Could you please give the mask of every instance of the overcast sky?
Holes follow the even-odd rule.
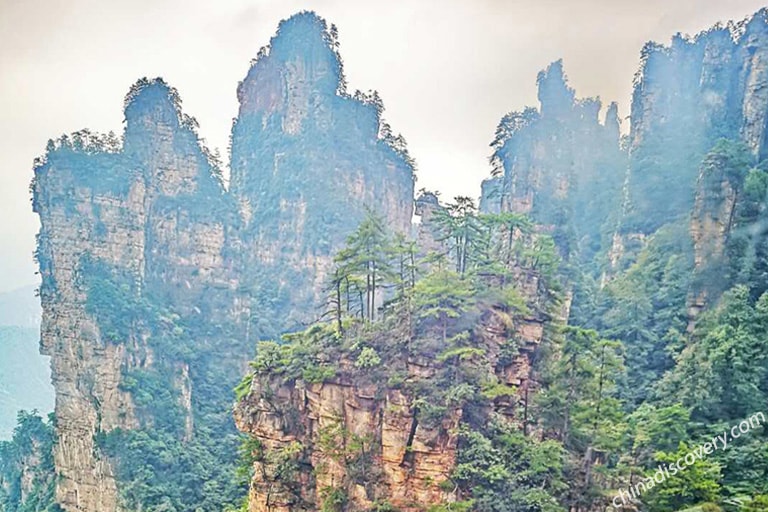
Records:
[[[37,221],[31,210],[28,189],[33,158],[42,153],[47,139],[82,128],[121,132],[123,97],[136,78],[161,76],[180,91],[185,112],[199,119],[201,135],[225,156],[232,118],[237,114],[236,87],[259,48],[267,43],[280,20],[299,10],[312,9],[339,27],[342,56],[350,89],[378,89],[385,103],[385,119],[405,136],[418,165],[418,186],[441,190],[444,197],[479,193],[479,181],[488,174],[487,155],[497,122],[505,112],[536,104],[535,74],[553,60],[563,58],[566,71],[579,96],[600,96],[604,102],[619,101],[622,117],[627,115],[632,80],[644,41],[668,42],[674,32],[695,33],[721,20],[741,19],[762,7],[760,0],[229,0],[211,1],[189,0],[0,0],[0,254],[0,292],[36,282],[32,257]]]

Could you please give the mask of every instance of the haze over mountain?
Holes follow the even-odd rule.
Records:
[[[53,411],[54,391],[50,381],[50,358],[39,354],[39,332],[41,309],[34,287],[29,286],[0,294],[0,440],[9,439],[16,422],[16,415],[19,410],[38,410],[42,415]]]
[[[48,356],[56,398],[54,415],[20,414],[11,440],[0,442],[0,511],[5,512],[222,512],[600,512],[623,508],[644,512],[748,512],[768,509],[768,317],[768,7],[741,21],[719,22],[691,36],[674,35],[668,44],[644,43],[633,78],[629,130],[622,129],[619,104],[587,95],[573,86],[567,62],[556,57],[525,79],[535,86],[535,102],[498,109],[496,126],[485,134],[491,155],[483,178],[452,199],[416,186],[417,160],[385,108],[388,97],[350,87],[339,28],[313,11],[292,12],[243,66],[233,95],[239,108],[230,127],[230,172],[207,144],[180,91],[165,77],[138,78],[123,97],[123,127],[103,134],[85,128],[49,140],[33,163],[32,208],[40,222],[35,253],[40,282],[40,352]],[[728,450],[703,447],[722,433],[729,434]],[[483,89],[451,101],[483,101]],[[453,70],[460,74],[462,50],[454,48]],[[448,157],[453,149],[448,136],[441,143]],[[513,59],[497,47],[495,60]]]
[[[27,286],[4,292],[0,292],[0,326],[17,326],[35,328],[40,326],[41,311],[37,295],[35,286]]]
[[[3,325],[0,329],[0,440],[10,439],[12,431],[16,424],[16,415],[21,410],[31,411],[36,410],[44,416],[53,411],[54,401],[54,391],[50,381],[50,358],[39,355],[39,330],[35,328]]]
[[[242,63],[253,57],[281,18],[303,9],[315,9],[339,26],[351,88],[376,88],[387,101],[387,119],[404,134],[419,165],[419,186],[440,190],[446,198],[472,190],[487,171],[487,134],[495,129],[499,112],[536,103],[535,83],[527,79],[551,62],[563,57],[572,84],[585,96],[601,96],[604,101],[618,101],[621,120],[628,116],[632,76],[638,65],[639,50],[648,39],[666,43],[674,32],[695,33],[720,20],[741,19],[764,5],[760,0],[728,0],[636,1],[589,0],[576,2],[472,0],[393,0],[384,7],[372,0],[238,0],[220,5],[202,1],[112,2],[77,0],[59,3],[34,0],[30,2],[6,1],[0,5],[0,64],[4,74],[0,86],[0,150],[6,159],[0,175],[0,203],[7,218],[14,220],[0,224],[0,292],[36,282],[31,256],[38,222],[29,210],[27,187],[32,176],[31,163],[49,138],[84,127],[103,132],[117,129],[124,118],[118,106],[128,86],[141,76],[162,76],[179,89],[190,111],[200,120],[201,134],[227,159],[228,131],[237,108],[233,85],[241,78]]]

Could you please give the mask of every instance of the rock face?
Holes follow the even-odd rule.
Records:
[[[447,493],[438,486],[446,480],[455,464],[461,411],[454,410],[436,426],[418,425],[412,405],[414,399],[400,391],[361,387],[350,382],[334,381],[317,384],[266,382],[255,381],[249,398],[239,404],[236,413],[238,427],[259,440],[265,452],[273,454],[285,453],[295,445],[307,451],[307,463],[291,483],[281,479],[276,466],[266,461],[256,462],[249,502],[249,511],[291,511],[303,505],[316,510],[325,499],[324,490],[344,485],[353,469],[356,443],[373,461],[367,471],[379,473],[376,485],[349,483],[346,490],[352,506],[361,509],[370,508],[376,500],[386,500],[407,510],[417,504],[440,503],[448,499]],[[294,485],[297,493],[290,491]]]
[[[289,315],[267,329],[276,332],[313,321],[333,255],[369,209],[384,217],[392,230],[406,235],[410,230],[414,189],[413,166],[402,138],[393,136],[389,127],[381,118],[383,106],[377,94],[346,93],[335,27],[328,28],[323,20],[311,13],[302,13],[283,21],[268,48],[262,50],[238,88],[240,111],[232,132],[232,194],[241,206],[244,215],[243,244],[260,249],[251,252],[245,261],[245,270],[258,269],[256,299],[276,294],[280,301],[272,310],[275,319],[281,312]]]
[[[41,220],[37,257],[42,277],[42,352],[51,357],[56,398],[56,500],[65,510],[103,512],[136,507],[122,499],[119,470],[122,445],[108,450],[100,439],[137,429],[150,433],[160,430],[182,443],[194,443],[201,433],[225,436],[233,430],[232,422],[212,418],[227,414],[232,389],[251,357],[255,340],[314,317],[331,257],[370,206],[384,216],[388,224],[404,232],[410,228],[413,194],[413,168],[403,143],[382,121],[379,97],[346,95],[334,34],[315,14],[303,13],[283,22],[270,47],[261,54],[238,89],[241,110],[232,134],[232,188],[226,191],[214,159],[195,135],[195,121],[181,113],[179,95],[161,80],[139,80],[126,97],[124,138],[100,137],[83,131],[49,144],[46,157],[37,162],[33,186],[34,208]],[[231,464],[237,455],[223,444],[203,449]],[[165,426],[164,411],[176,411]],[[261,318],[279,319],[272,323],[259,323]]]
[[[602,233],[594,227],[607,224],[620,208],[622,186],[625,172],[624,157],[619,145],[617,109],[615,104],[609,105],[603,123],[598,122],[601,101],[592,98],[577,100],[563,73],[562,62],[557,61],[538,75],[540,109],[529,108],[505,115],[497,129],[492,160],[502,176],[484,182],[481,209],[488,212],[507,211],[529,214],[539,224],[553,227],[556,241],[563,256],[589,260],[600,248]]]
[[[636,77],[632,105],[630,141],[630,207],[623,231],[650,233],[669,220],[689,215],[693,207],[699,164],[718,138],[743,139],[758,160],[767,156],[768,148],[766,136],[768,95],[765,88],[768,78],[768,12],[764,8],[747,21],[725,27],[719,25],[692,38],[676,35],[668,47],[650,43],[643,49],[641,69]]]
[[[402,361],[387,362],[385,373],[402,367],[405,386],[391,386],[387,380],[377,382],[366,375],[349,360],[340,361],[337,376],[319,383],[309,383],[301,379],[287,379],[278,372],[255,373],[246,397],[234,408],[237,427],[259,441],[249,499],[249,512],[305,510],[319,510],[334,500],[334,491],[344,498],[348,510],[368,510],[383,502],[404,511],[419,511],[429,505],[456,501],[455,490],[449,479],[457,461],[460,430],[463,418],[462,407],[450,407],[439,417],[426,421],[420,416],[417,395],[409,390],[430,385],[443,364],[432,358],[407,357]],[[501,360],[503,348],[509,337],[509,326],[490,310],[476,330],[477,347],[488,353],[487,372],[513,392],[491,401],[488,407],[518,425],[523,419],[519,412],[527,407],[528,394],[538,386],[532,366],[533,355],[544,336],[544,316],[534,315],[519,319],[514,328],[521,347],[514,358]],[[533,274],[520,274],[520,279],[536,290],[538,277]]]
[[[722,276],[714,277],[713,272],[723,272],[726,255],[726,244],[733,225],[737,198],[741,184],[732,182],[727,175],[725,162],[714,156],[705,160],[699,175],[693,211],[690,222],[690,232],[694,250],[694,271],[699,277],[697,285],[690,291],[688,301],[689,323],[689,331],[693,330],[695,317],[708,305],[708,297],[718,297],[724,288],[721,283]]]
[[[209,314],[212,321],[237,317],[234,289],[238,283],[223,260],[225,218],[200,216],[197,205],[222,203],[224,191],[196,138],[174,102],[175,93],[161,81],[143,81],[134,86],[127,100],[125,147],[82,132],[51,145],[45,160],[36,167],[33,205],[41,220],[38,255],[43,281],[41,291],[43,314],[41,341],[42,353],[51,356],[53,385],[56,391],[57,442],[55,458],[58,480],[55,498],[67,510],[118,510],[118,491],[111,462],[100,454],[94,435],[120,429],[132,429],[141,425],[131,396],[122,385],[125,372],[152,366],[152,348],[146,343],[150,332],[138,323],[121,330],[103,319],[106,311],[95,304],[101,291],[91,286],[93,277],[123,276],[126,297],[154,296],[161,302],[173,303],[180,315]]]

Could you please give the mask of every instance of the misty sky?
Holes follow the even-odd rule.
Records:
[[[215,1],[185,0],[0,0],[0,213],[0,292],[36,282],[32,257],[37,220],[31,209],[28,188],[33,158],[41,154],[48,139],[83,128],[101,132],[122,130],[122,101],[130,85],[141,76],[161,76],[180,91],[185,112],[199,119],[201,135],[225,156],[232,118],[237,115],[236,85],[245,75],[251,59],[273,34],[279,20],[299,10],[312,9],[339,27],[342,56],[350,89],[378,89],[385,103],[385,118],[405,136],[418,165],[418,186],[440,190],[447,199],[456,195],[479,195],[479,181],[488,174],[487,155],[497,122],[505,112],[536,104],[535,74],[553,60],[561,58],[578,96],[600,96],[604,102],[619,101],[621,116],[627,116],[633,76],[638,66],[640,49],[647,39],[667,43],[674,32],[695,33],[721,20],[741,19],[762,7],[760,0],[225,0]]]

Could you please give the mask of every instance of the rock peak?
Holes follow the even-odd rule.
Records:
[[[270,44],[273,53],[285,53],[289,55],[295,54],[307,47],[332,47],[335,43],[336,28],[332,26],[330,30],[325,20],[313,11],[302,11],[280,22],[275,36],[271,39]]]
[[[130,125],[132,121],[148,116],[157,122],[162,122],[163,124],[178,125],[181,120],[181,100],[177,90],[166,83],[162,78],[158,77],[151,79],[144,77],[132,85],[124,100],[124,109],[125,121]]]
[[[259,89],[259,76],[268,76],[272,79],[281,76],[283,82],[290,82],[298,76],[307,88],[321,94],[332,95],[345,90],[345,83],[342,63],[338,50],[337,30],[333,24],[329,27],[325,20],[312,11],[302,11],[280,22],[276,33],[271,39],[269,45],[263,47],[253,61],[246,77],[238,86],[238,98],[246,113],[252,106],[257,111],[266,105],[260,105],[264,95]]]
[[[570,110],[573,106],[575,94],[574,90],[567,85],[567,78],[564,73],[562,60],[560,59],[550,64],[544,71],[540,72],[537,78],[538,92],[538,98],[541,104],[541,111],[542,117],[556,116]]]

